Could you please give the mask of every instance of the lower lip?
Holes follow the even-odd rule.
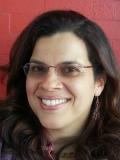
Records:
[[[64,105],[69,102],[67,102],[62,104],[61,104],[53,106],[48,106],[44,104],[41,102],[40,105],[41,108],[45,110],[52,111],[61,109],[66,106]]]

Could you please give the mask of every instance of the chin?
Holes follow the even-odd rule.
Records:
[[[60,129],[64,127],[64,124],[56,121],[55,122],[51,121],[53,122],[48,121],[50,122],[46,121],[48,122],[41,122],[42,125],[47,129]]]

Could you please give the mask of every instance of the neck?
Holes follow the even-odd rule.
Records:
[[[80,134],[84,127],[83,123],[80,128],[79,126],[78,128],[78,124],[74,125],[76,124],[71,124],[70,126],[60,129],[51,129],[47,130],[48,134],[50,137],[49,137],[53,143],[54,147],[54,150],[57,151],[64,146],[70,143],[75,141]]]
[[[49,132],[50,138],[53,143],[54,150],[56,153],[64,146],[68,144],[72,144],[72,142],[76,140],[78,136],[78,134],[74,135],[75,134],[69,134],[69,131],[68,134],[65,134],[65,131],[63,135],[63,133],[59,134],[61,133],[59,132],[52,131],[52,135],[51,132]]]
[[[64,146],[68,144],[72,144],[73,140],[74,139],[76,139],[72,137],[70,138],[66,138],[60,139],[55,141],[54,144],[55,152],[57,152]]]

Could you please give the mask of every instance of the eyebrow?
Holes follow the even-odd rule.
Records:
[[[58,64],[73,64],[84,65],[80,63],[81,62],[73,61],[64,61]],[[34,60],[30,60],[30,62],[38,64],[47,64],[42,61]]]
[[[46,64],[44,62],[36,60],[30,60],[30,63],[42,64]]]

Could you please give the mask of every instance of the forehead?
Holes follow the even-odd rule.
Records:
[[[34,60],[42,61],[46,63],[51,64],[59,63],[65,61],[76,61],[84,64],[85,63],[90,63],[88,57],[87,47],[86,46],[84,41],[78,37],[73,33],[69,32],[64,32],[60,33],[57,33],[51,36],[43,37],[39,39],[38,39],[33,50],[32,56],[31,59]]]

